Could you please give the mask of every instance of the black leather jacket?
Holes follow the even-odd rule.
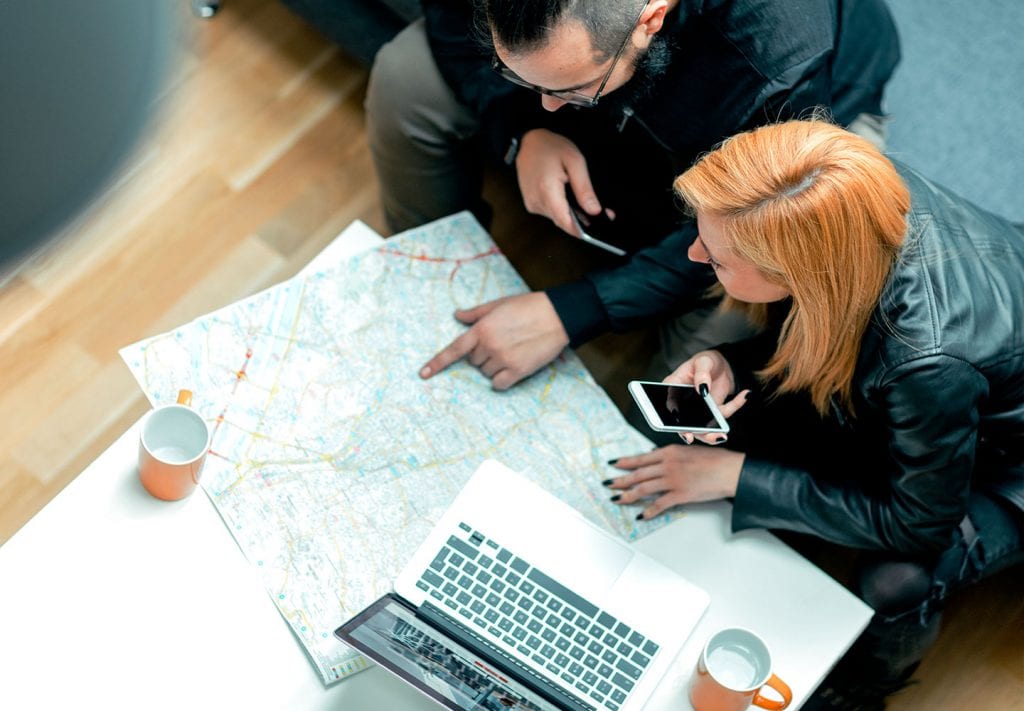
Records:
[[[861,348],[854,380],[854,417],[843,424],[859,442],[846,469],[854,474],[844,482],[831,481],[824,475],[748,456],[742,471],[732,519],[733,530],[756,527],[800,531],[851,547],[923,555],[949,548],[973,490],[997,494],[1024,510],[1024,231],[896,164],[913,196],[907,238]],[[748,358],[741,343],[721,348],[732,361]]]

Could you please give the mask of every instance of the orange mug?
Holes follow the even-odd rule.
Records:
[[[788,685],[772,673],[771,656],[766,644],[757,634],[742,628],[727,628],[709,637],[700,657],[690,685],[690,699],[695,711],[744,711],[752,705],[762,708],[778,711],[785,708],[792,702],[792,693]],[[766,697],[761,692],[764,687],[770,687],[780,696],[779,700]]]
[[[145,489],[156,498],[169,501],[182,499],[190,494],[198,484],[203,465],[210,446],[211,432],[205,420],[190,407],[192,394],[189,390],[180,390],[176,404],[158,407],[148,412],[142,423],[139,452],[139,478]]]

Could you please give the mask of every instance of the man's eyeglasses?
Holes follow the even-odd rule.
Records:
[[[508,67],[495,53],[492,57],[492,68],[505,79],[515,84],[532,90],[543,95],[547,95],[570,104],[583,107],[595,107],[626,48],[650,0],[647,0],[641,8],[614,56],[611,64],[594,95],[590,96],[574,90],[552,90],[527,82]]]

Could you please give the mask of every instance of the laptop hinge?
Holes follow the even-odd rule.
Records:
[[[495,666],[508,675],[532,689],[560,708],[569,711],[597,711],[595,707],[571,695],[536,672],[481,637],[473,630],[429,602],[424,602],[417,610],[417,615],[443,631],[475,654],[489,660],[495,660]]]

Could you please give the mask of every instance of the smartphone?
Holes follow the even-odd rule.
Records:
[[[578,205],[571,188],[567,184],[566,195],[570,209],[570,213],[580,239],[586,242],[619,256],[627,256],[626,251],[600,238],[603,235],[606,239],[610,235],[617,233],[618,226],[603,212],[596,216],[589,215]]]
[[[628,385],[628,389],[650,427],[656,431],[673,432],[708,433],[725,433],[729,431],[728,422],[721,413],[710,394],[702,396],[694,386],[645,381],[631,381]]]

